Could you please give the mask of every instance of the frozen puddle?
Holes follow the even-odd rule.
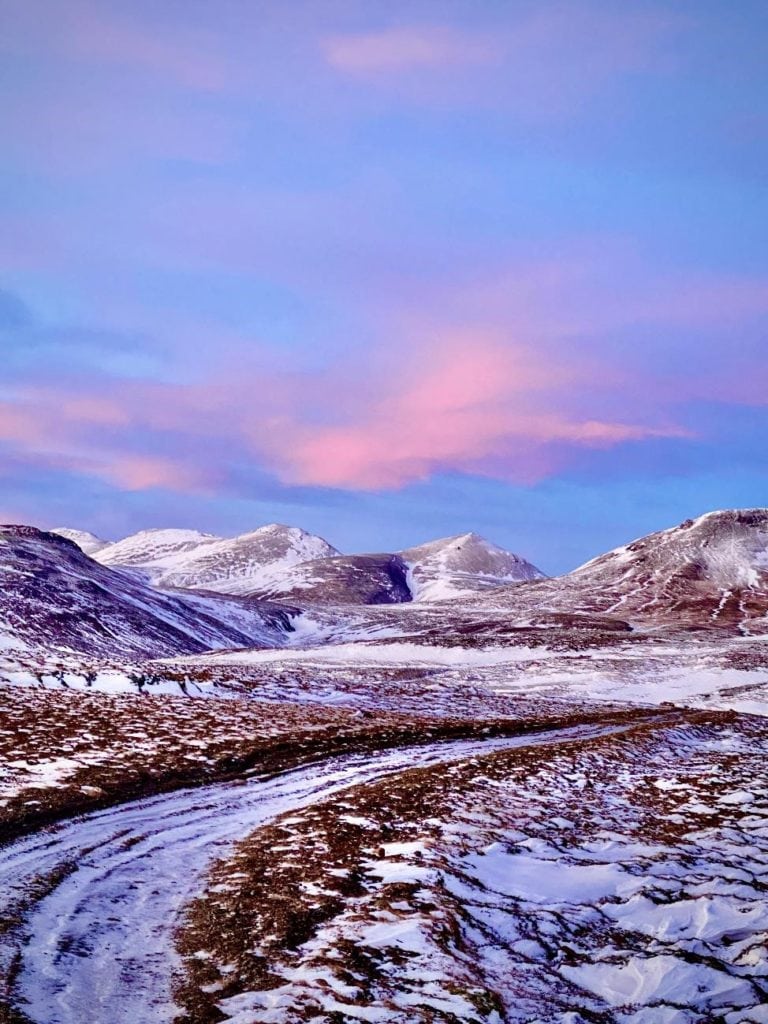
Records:
[[[588,726],[517,737],[444,743],[425,747],[346,756],[296,770],[271,779],[226,784],[168,794],[79,818],[0,849],[0,901],[23,919],[18,928],[0,938],[0,975],[8,976],[14,965],[11,999],[36,1024],[102,1024],[118,1020],[127,1024],[167,1024],[177,1013],[171,990],[181,961],[173,949],[173,934],[185,905],[202,889],[206,868],[235,842],[262,824],[286,812],[320,801],[345,788],[413,767],[426,766],[503,749],[545,745],[577,737],[590,738],[618,731],[623,727]]]

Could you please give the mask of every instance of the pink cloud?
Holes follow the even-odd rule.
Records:
[[[37,418],[32,410],[28,409],[22,404],[15,404],[9,401],[0,403],[0,441],[12,442],[24,445],[33,444],[45,437],[45,424]]]
[[[765,402],[764,375],[744,372],[743,362],[722,364],[714,350],[684,374],[665,368],[662,348],[628,353],[619,332],[628,325],[656,322],[691,327],[746,323],[768,311],[768,287],[762,279],[678,275],[674,280],[651,273],[634,253],[602,244],[592,253],[587,246],[548,264],[511,266],[465,283],[426,281],[417,298],[399,306],[392,298],[381,307],[379,340],[312,374],[278,368],[256,339],[227,338],[231,361],[217,361],[217,374],[182,384],[158,381],[100,379],[98,390],[79,380],[22,392],[0,404],[0,437],[17,452],[95,475],[127,489],[163,486],[187,492],[224,486],[230,465],[257,465],[290,484],[369,489],[397,488],[442,472],[464,472],[532,482],[561,469],[577,449],[605,449],[655,438],[688,438],[684,404],[692,399]],[[199,326],[189,337],[205,347],[211,340]],[[617,290],[616,280],[633,284]]]
[[[377,334],[325,367],[287,369],[281,353],[230,329],[221,359],[216,325],[165,322],[196,352],[210,352],[217,368],[205,379],[206,361],[187,360],[188,384],[134,379],[69,380],[22,391],[0,404],[0,436],[13,451],[98,476],[127,489],[160,486],[191,492],[224,486],[232,466],[256,465],[289,484],[371,489],[394,488],[444,472],[463,472],[532,482],[558,471],[582,449],[608,449],[655,438],[689,438],[687,403],[695,400],[765,403],[765,378],[746,344],[741,355],[723,345],[697,347],[696,330],[750,326],[768,310],[768,286],[764,279],[679,273],[673,277],[655,271],[630,247],[601,239],[566,249],[556,260],[491,266],[460,279],[424,278],[418,290],[396,295],[396,276],[377,295],[361,294],[367,323],[377,320]],[[648,324],[675,328],[657,342]],[[638,326],[648,345],[634,344]]]
[[[0,404],[0,442],[5,442],[15,455],[35,464],[79,472],[107,481],[127,491],[164,487],[183,492],[205,492],[221,475],[212,468],[180,456],[160,456],[150,452],[130,451],[132,425],[141,425],[142,416],[131,406],[142,402],[142,389],[125,395],[126,405],[86,394],[69,396],[41,389],[18,396],[17,403],[7,402]],[[176,416],[176,425],[181,428],[189,413],[188,409],[183,417]]]
[[[338,33],[321,39],[321,50],[327,63],[338,73],[367,79],[369,84],[406,92],[409,100],[488,107],[506,110],[526,120],[547,120],[577,113],[585,102],[622,76],[639,72],[665,74],[676,67],[675,47],[670,45],[686,22],[681,14],[597,3],[554,2],[511,13],[494,30],[481,33],[462,24],[400,25],[369,32]]]
[[[553,456],[554,447],[604,448],[657,436],[685,436],[684,429],[637,405],[632,419],[599,416],[599,394],[588,416],[573,408],[572,396],[590,385],[591,366],[543,351],[495,331],[476,328],[407,336],[398,341],[399,358],[382,364],[374,377],[369,364],[340,364],[318,375],[288,374],[263,366],[233,368],[226,378],[186,385],[128,380],[96,396],[78,384],[70,390],[38,388],[0,406],[0,434],[22,454],[100,477],[126,490],[165,487],[180,491],[207,491],[225,482],[228,463],[249,461],[268,468],[285,483],[358,489],[398,488],[442,471],[459,471],[527,481],[547,475],[562,455]]]
[[[61,413],[65,419],[80,423],[108,426],[128,425],[130,419],[126,411],[117,401],[98,396],[87,395],[70,398],[65,398],[60,407]]]
[[[289,434],[290,441],[272,461],[276,473],[287,482],[348,488],[383,489],[400,487],[415,480],[423,480],[440,471],[482,472],[489,461],[494,467],[492,475],[509,479],[532,479],[534,456],[554,444],[603,447],[660,436],[685,436],[685,430],[673,425],[649,425],[581,418],[553,410],[563,377],[557,368],[548,381],[547,367],[528,351],[506,347],[479,335],[462,346],[436,347],[432,350],[433,365],[420,375],[413,373],[413,365],[388,383],[378,401],[364,417],[348,424],[309,429],[302,427]],[[543,471],[537,476],[548,475],[551,460],[540,456]]]

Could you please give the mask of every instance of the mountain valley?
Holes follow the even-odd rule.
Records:
[[[73,528],[0,527],[0,827],[0,891],[11,916],[0,942],[6,1016],[16,1024],[103,1024],[106,1019],[149,1020],[147,998],[178,1022],[425,1021],[651,1024],[655,1021],[758,1023],[768,992],[760,877],[766,868],[768,693],[768,509],[717,511],[629,543],[559,577],[547,577],[529,561],[471,533],[384,553],[346,554],[300,528],[271,525],[229,540],[185,529],[149,530],[112,543]],[[134,951],[137,922],[146,916],[151,932],[145,957]],[[72,950],[93,949],[104,990],[93,995],[94,968]],[[110,882],[92,881],[89,857]],[[45,935],[56,966],[42,962]],[[164,886],[154,885],[148,851]]]

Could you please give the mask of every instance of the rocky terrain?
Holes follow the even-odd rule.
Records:
[[[370,783],[316,806],[285,816],[250,836],[212,869],[209,892],[190,906],[177,941],[189,970],[182,1000],[187,1022],[339,1020],[509,1022],[599,1022],[733,1024],[764,1021],[768,990],[768,909],[762,896],[768,865],[768,788],[762,763],[768,731],[764,722],[705,715],[587,735],[562,735],[556,746],[529,746]],[[309,848],[316,852],[309,865],[301,853]]]
[[[272,577],[270,582],[259,587],[255,594],[259,597],[281,601],[306,602],[311,604],[338,605],[358,604],[366,605],[398,604],[414,600],[408,583],[408,566],[399,555],[384,554],[349,555],[317,559],[303,563]]]

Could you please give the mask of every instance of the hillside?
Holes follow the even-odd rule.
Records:
[[[400,556],[409,567],[409,581],[414,601],[429,602],[467,596],[486,589],[545,577],[542,572],[525,559],[494,544],[474,532],[437,540],[401,551]]]
[[[202,589],[230,594],[252,594],[263,588],[274,575],[308,560],[337,555],[336,549],[322,539],[301,529],[277,524],[271,524],[230,539],[190,530],[171,529],[142,531],[96,552],[97,560],[106,565],[127,567],[141,571],[157,587]]]
[[[301,605],[307,603],[368,605],[399,604],[412,601],[408,584],[407,567],[399,556],[387,553],[328,557],[306,562],[277,574],[256,593],[259,597]]]
[[[290,623],[289,611],[254,602],[207,595],[172,595],[159,592],[127,572],[113,570],[92,560],[71,540],[27,526],[1,526],[0,531],[0,568],[3,584],[0,595],[0,643],[7,649],[79,652],[106,657],[155,657],[229,647],[278,645]]]
[[[768,509],[714,511],[671,528],[647,535],[598,557],[570,573],[555,579],[536,581],[523,588],[496,591],[487,598],[494,605],[526,617],[541,610],[606,614],[644,626],[753,633],[768,632]]]

